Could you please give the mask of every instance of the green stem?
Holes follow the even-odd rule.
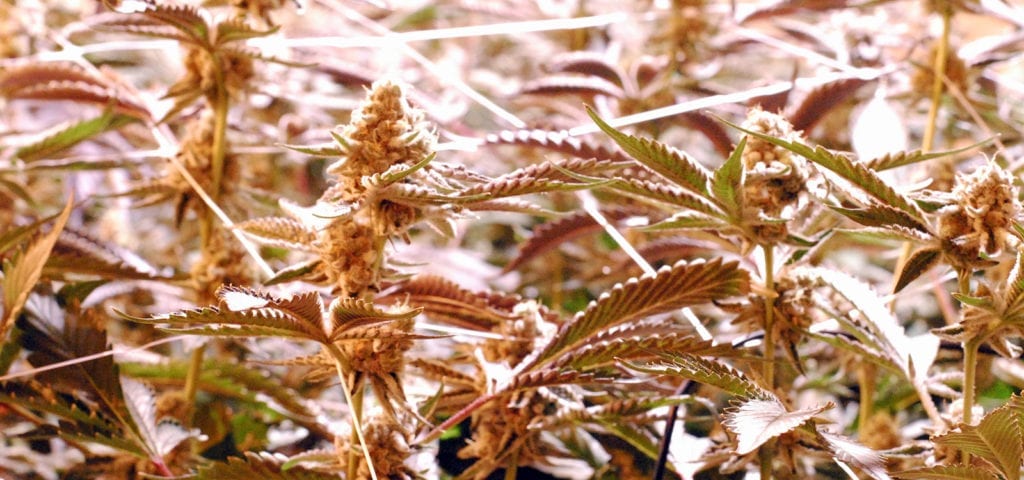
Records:
[[[972,421],[972,410],[975,400],[975,392],[977,361],[977,356],[982,337],[981,336],[970,339],[964,343],[964,372],[963,395],[963,423],[970,425]]]
[[[933,65],[933,79],[931,95],[931,101],[925,130],[922,142],[922,152],[930,152],[933,146],[937,120],[943,89],[943,79],[945,75],[952,15],[952,10],[947,1],[943,3],[944,7],[942,13],[943,29],[936,52]]]
[[[333,359],[346,401],[352,410],[352,417],[353,439],[358,441],[353,441],[347,453],[348,478],[356,479],[358,454],[355,453],[355,442],[360,445],[372,479],[377,480],[374,465],[363,434],[361,411],[363,403],[362,398],[362,388],[356,388],[348,384],[348,373],[351,369],[348,361],[344,354],[336,345],[329,344],[323,346]]]
[[[196,400],[198,386],[202,371],[206,345],[203,344],[191,352],[188,370],[185,378],[184,393],[185,401],[188,408],[184,421],[188,427],[193,426]]]
[[[764,380],[767,387],[772,391],[775,387],[775,348],[776,342],[774,330],[775,319],[774,314],[775,295],[774,276],[774,245],[761,245],[764,252],[765,286],[766,297],[764,298],[765,312],[764,359]],[[770,480],[772,476],[772,467],[775,450],[775,441],[769,441],[762,446],[759,451],[760,475],[761,480]]]
[[[764,298],[765,312],[764,359],[765,361],[764,371],[765,383],[772,390],[775,386],[775,344],[776,342],[774,328],[774,304],[775,298],[774,293],[775,289],[774,282],[774,247],[770,245],[762,247],[764,251],[765,277],[765,288],[768,296]]]

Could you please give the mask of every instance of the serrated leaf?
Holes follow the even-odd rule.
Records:
[[[316,232],[299,221],[290,218],[278,217],[267,217],[243,221],[236,224],[236,228],[259,239],[261,242],[294,250],[310,250],[318,237]]]
[[[911,282],[928,270],[939,263],[941,259],[941,251],[933,248],[921,248],[911,254],[902,265],[897,276],[897,280],[894,286],[894,293],[899,292]]]
[[[692,380],[719,388],[729,393],[743,398],[778,401],[774,395],[738,371],[729,366],[719,362],[687,354],[665,354],[662,360],[642,364],[628,361],[622,363],[628,368],[650,374],[675,376]]]
[[[519,130],[511,131],[507,130],[494,134],[489,134],[483,140],[488,144],[504,144],[540,148],[566,154],[585,159],[593,158],[614,160],[624,162],[630,159],[618,151],[586,142],[578,137],[570,136],[567,131],[525,130]]]
[[[934,466],[909,471],[905,471],[895,474],[895,478],[903,480],[1002,480],[994,473],[981,468],[964,466]]]
[[[200,391],[214,392],[222,396],[262,405],[272,404],[281,408],[266,411],[278,413],[282,409],[300,418],[311,418],[315,415],[301,396],[295,391],[282,385],[278,379],[269,375],[264,371],[251,365],[230,363],[215,359],[204,362],[197,386]],[[184,383],[189,367],[188,361],[171,359],[158,364],[126,362],[120,364],[122,374],[153,382]]]
[[[756,450],[767,441],[789,432],[804,424],[820,413],[835,406],[830,403],[817,407],[793,411],[788,411],[782,403],[775,399],[767,400],[753,399],[745,402],[727,412],[723,424],[731,431],[736,434],[738,443],[736,449],[737,455],[744,455]]]
[[[740,189],[743,182],[744,171],[743,167],[742,156],[746,143],[746,137],[743,137],[728,159],[715,171],[712,186],[712,192],[716,200],[729,215],[735,218],[742,209],[742,193]]]
[[[954,431],[932,439],[936,444],[957,449],[985,461],[998,471],[1006,480],[1020,480],[1021,462],[1024,452],[1024,397],[1014,395],[1007,403],[984,416],[977,426],[961,425],[959,432]]]
[[[566,368],[584,371],[605,366],[619,360],[634,360],[656,358],[660,355],[669,354],[713,355],[717,353],[726,354],[733,349],[727,345],[715,345],[709,340],[703,340],[692,334],[674,332],[672,333],[653,334],[646,336],[620,337],[608,339],[594,339],[584,346],[566,353],[552,363],[552,368]]]
[[[294,151],[317,157],[340,157],[348,154],[348,149],[340,146],[336,143],[330,142],[316,145],[302,145],[278,144],[282,147]]]
[[[279,299],[257,291],[241,287],[222,286],[217,293],[221,303],[215,307],[205,307],[156,316],[151,318],[140,318],[117,312],[121,317],[134,322],[157,325],[164,331],[209,336],[262,336],[304,339],[328,344],[328,336],[324,329],[322,313],[322,303],[318,293],[313,292],[297,295],[290,299]]]
[[[590,214],[581,211],[535,226],[531,237],[520,245],[518,255],[510,261],[503,270],[503,272],[513,271],[523,264],[563,244],[600,231],[603,229]],[[638,212],[634,210],[623,208],[610,208],[601,211],[602,215],[610,221],[616,222]]]
[[[65,229],[59,237],[46,264],[45,273],[56,278],[69,273],[94,276],[109,279],[136,279],[140,280],[159,279],[172,279],[171,275],[160,272],[133,253],[115,245],[103,243],[80,232]]]
[[[883,204],[902,211],[920,222],[925,222],[923,213],[916,203],[898,192],[864,164],[819,146],[813,148],[800,142],[781,139],[758,132],[752,131],[731,123],[725,122],[737,129],[802,156],[824,167],[862,190]]]
[[[525,83],[519,90],[519,95],[559,95],[563,94],[602,95],[614,98],[623,98],[625,94],[620,86],[601,78],[564,75],[549,75]]]
[[[696,212],[699,212],[711,217],[720,218],[726,216],[715,204],[701,196],[677,186],[640,179],[633,178],[625,179],[615,178],[606,184],[604,188],[610,188],[636,198],[647,200],[655,200],[659,207],[666,205],[670,207],[682,208]]]
[[[156,413],[156,399],[152,390],[142,382],[121,376],[121,384],[126,406],[135,427],[136,432],[151,456],[157,459],[161,459],[181,443],[195,435],[184,428],[175,421],[166,420],[157,422]]]
[[[9,262],[5,262],[2,284],[3,289],[4,313],[0,326],[0,340],[5,339],[8,330],[24,306],[31,292],[40,278],[43,268],[55,244],[69,217],[74,205],[74,197],[69,197],[62,212],[57,216],[50,231],[36,239]]]
[[[838,206],[830,206],[831,209],[853,220],[862,225],[873,227],[883,227],[898,226],[930,234],[930,230],[927,225],[921,222],[900,210],[880,204],[872,204],[862,208],[845,208]]]
[[[817,432],[832,452],[835,458],[854,466],[877,480],[888,480],[892,477],[887,474],[885,458],[874,450],[843,436],[823,431]]]
[[[1013,321],[1018,320],[1024,308],[1024,251],[1019,249],[1014,266],[1006,280],[1007,287],[1003,295],[1003,302],[1006,306],[1003,315],[1007,321]]]
[[[710,261],[693,263],[678,262],[672,267],[664,267],[654,274],[631,279],[624,284],[617,285],[610,291],[603,294],[570,322],[562,326],[554,338],[532,361],[531,365],[536,365],[582,345],[594,334],[613,326],[693,305],[705,303],[745,293],[749,287],[749,278],[747,272],[739,268],[736,262],[723,263],[719,257]]]
[[[277,32],[281,26],[275,26],[265,30],[258,30],[247,25],[243,19],[235,17],[222,21],[216,25],[216,44],[221,45],[232,42],[268,36]]]
[[[280,270],[264,282],[264,286],[270,286],[294,280],[302,279],[312,276],[318,272],[322,263],[321,259],[318,258],[286,267]]]
[[[585,110],[599,128],[615,141],[626,153],[639,162],[675,184],[699,194],[707,195],[710,175],[705,168],[684,154],[661,143],[654,140],[640,138],[622,133],[602,120],[588,105]]]
[[[358,299],[348,298],[337,298],[332,302],[329,315],[330,321],[330,328],[329,341],[333,342],[343,339],[348,332],[381,323],[411,319],[419,314],[423,309],[417,308],[400,311],[390,312],[378,307],[372,303]]]
[[[637,230],[651,232],[676,230],[705,229],[718,229],[730,226],[722,220],[718,218],[711,217],[697,212],[691,212],[684,211],[675,214],[669,218]]]
[[[115,129],[138,120],[133,117],[108,111],[98,117],[76,122],[60,128],[37,141],[19,148],[14,152],[16,157],[26,162],[30,162],[55,155],[93,137],[110,130]]]
[[[198,469],[196,479],[203,480],[336,480],[340,477],[336,474],[316,471],[307,469],[301,466],[289,465],[285,468],[288,458],[281,454],[245,452],[245,458],[229,457],[226,462],[213,462]]]
[[[876,158],[870,160],[866,163],[869,168],[876,171],[882,171],[903,166],[939,158],[959,154],[979,147],[991,142],[991,139],[987,139],[980,142],[956,149],[945,151],[925,153],[920,150],[916,150],[909,152],[898,152],[892,153]]]
[[[496,325],[509,320],[512,316],[496,308],[492,308],[483,297],[459,286],[450,280],[434,275],[418,275],[410,280],[399,285],[394,294],[396,301],[407,301],[410,306],[421,308],[427,316],[463,328],[478,330],[490,330]]]

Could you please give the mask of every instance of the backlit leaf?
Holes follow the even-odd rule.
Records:
[[[76,122],[71,124],[59,127],[52,133],[37,141],[19,148],[15,151],[15,156],[24,161],[29,162],[53,156],[82,142],[107,131],[116,129],[138,119],[127,115],[110,112],[105,112],[102,116]]]
[[[741,455],[753,452],[766,442],[780,435],[790,432],[824,411],[834,407],[831,403],[818,407],[793,411],[788,411],[782,403],[774,399],[753,399],[749,400],[730,410],[725,414],[724,425],[737,435],[737,441],[736,454]]]

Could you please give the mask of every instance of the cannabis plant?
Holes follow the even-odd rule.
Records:
[[[3,308],[0,327],[0,478],[384,479],[488,478],[699,479],[739,478],[1020,479],[1022,470],[1024,249],[1020,189],[1019,8],[1000,2],[711,2],[705,1],[544,3],[259,1],[193,2],[142,0],[96,4],[0,2],[0,250]]]

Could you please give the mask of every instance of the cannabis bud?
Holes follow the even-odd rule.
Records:
[[[804,194],[808,191],[807,183],[815,172],[804,158],[760,138],[748,136],[742,157],[745,174],[743,187],[744,223],[750,225],[756,243],[771,244],[785,240],[789,233],[787,222],[808,204]],[[791,124],[782,117],[756,107],[751,109],[742,127],[748,130],[790,141],[798,141],[801,137],[800,132],[794,130]]]

